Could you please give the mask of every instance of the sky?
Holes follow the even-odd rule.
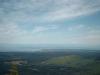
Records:
[[[69,48],[88,48],[88,49],[92,48],[96,49],[100,49],[100,0],[0,0],[0,44],[2,45],[10,44],[29,45],[37,45],[44,44],[56,45],[60,45],[65,46]]]

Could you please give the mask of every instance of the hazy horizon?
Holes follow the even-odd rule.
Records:
[[[70,46],[64,45],[59,45],[47,44],[49,45],[45,44],[36,44],[38,45],[35,44],[31,45],[33,44],[29,45],[31,44],[27,45],[28,44],[25,45],[21,44],[23,45],[17,44],[5,44],[7,45],[3,44],[5,45],[0,45],[0,52],[33,52],[40,51],[44,52],[49,51],[53,52],[54,50],[54,52],[57,51],[63,51],[61,52],[68,51],[90,51],[88,50],[93,51],[95,51],[100,50],[98,47],[90,47],[92,48],[86,47],[79,47],[73,46],[74,47]]]

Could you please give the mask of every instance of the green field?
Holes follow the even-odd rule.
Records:
[[[76,69],[76,71],[80,70],[79,71],[81,72],[77,72],[78,73],[75,75],[100,75],[100,61],[96,61],[95,59],[89,59],[80,57],[82,56],[74,55],[69,55],[67,56],[55,57],[47,60],[41,63],[44,64],[51,65],[49,64],[54,65],[62,65],[70,67],[74,69]]]

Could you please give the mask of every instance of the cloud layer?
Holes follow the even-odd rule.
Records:
[[[52,22],[50,21],[56,21],[64,19],[67,19],[79,16],[85,15],[89,15],[95,12],[100,11],[100,0],[73,0],[75,1],[71,0],[56,0],[58,1],[54,0],[41,0],[43,1],[39,0],[12,0],[6,1],[6,0],[4,1],[0,0],[1,1],[0,4],[0,16],[1,22],[3,19],[4,23],[6,21],[26,21],[30,20],[34,22],[43,21],[45,22],[46,21]]]
[[[98,25],[93,24],[92,26],[90,22],[87,23],[90,25],[80,23],[80,24],[69,24],[73,22],[67,23],[61,23],[64,21],[73,20],[77,20],[75,19],[81,16],[81,17],[92,16],[92,14],[94,14],[98,12],[100,12],[100,0],[0,0],[0,43],[18,43],[33,44],[38,43],[63,44],[75,44],[77,43],[78,45],[81,44],[91,45],[92,43],[97,44],[99,44],[100,40],[100,25]],[[77,23],[77,21],[75,22]]]

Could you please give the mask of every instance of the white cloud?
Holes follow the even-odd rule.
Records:
[[[68,42],[73,44],[80,44],[80,45],[82,44],[82,45],[87,45],[87,46],[95,46],[100,44],[100,30],[99,31],[100,27],[99,26],[96,27],[96,26],[94,26],[92,27],[92,26],[87,26],[87,25],[73,25],[73,26],[69,26],[67,30],[74,33],[70,35],[75,35],[75,36],[66,39],[66,42]],[[79,33],[75,32],[75,31],[78,31]],[[75,34],[76,34],[76,35]],[[78,34],[78,35],[77,34]]]
[[[84,0],[74,0],[76,1],[70,0],[60,0],[56,2],[55,5],[58,5],[54,7],[58,7],[54,9],[58,9],[53,11],[52,11],[48,13],[45,15],[44,14],[45,18],[43,19],[48,20],[55,21],[64,19],[68,19],[76,17],[85,15],[89,15],[95,12],[100,11],[100,0],[94,0],[96,1],[90,0],[87,1],[87,0],[82,1]]]
[[[67,30],[70,31],[77,31],[85,29],[85,25],[73,25],[72,27],[72,25],[68,27]]]
[[[17,26],[19,25],[12,23],[8,23],[10,24],[6,24],[0,25],[0,43],[26,43],[24,44],[28,43],[26,44],[34,43],[38,43],[49,42],[45,40],[49,38],[45,37],[45,35],[39,35],[36,33],[47,32],[49,29],[49,31],[54,30],[58,28],[59,27],[55,25],[41,26],[37,26],[33,28],[33,31],[24,30],[19,27],[21,26]]]
[[[12,22],[12,21],[16,22],[17,20],[17,22],[21,21],[21,22],[25,21],[23,22],[28,21],[35,22],[37,23],[42,21],[46,23],[47,22],[57,21],[60,20],[74,18],[79,16],[88,15],[89,15],[95,12],[100,11],[100,0],[37,0],[39,1],[35,0],[19,0],[21,1],[13,0],[14,1],[10,0],[8,3],[8,1],[4,1],[4,3],[0,3],[3,5],[0,5],[1,6],[0,9],[0,18],[1,16],[0,20],[1,18],[4,22],[7,21],[7,20]]]
[[[32,32],[34,33],[47,31],[50,30],[54,30],[58,28],[58,26],[54,25],[50,26],[37,26],[34,28]]]
[[[96,46],[100,44],[100,35],[96,35],[92,34],[94,35],[85,35],[81,36],[71,37],[64,39],[66,44],[71,44],[78,45],[81,46],[79,45],[84,46],[92,46],[90,47]]]
[[[6,24],[0,25],[0,34],[8,36],[13,36],[20,35],[26,31],[22,30],[21,30],[19,26],[13,23],[8,23],[10,24]]]
[[[10,43],[15,41],[16,39],[17,41],[17,38],[27,34],[27,31],[22,30],[18,27],[19,26],[13,23],[8,23],[10,24],[6,24],[0,25],[0,43]]]
[[[50,28],[43,27],[41,26],[37,26],[39,27],[35,27],[33,30],[33,33],[46,31]]]

